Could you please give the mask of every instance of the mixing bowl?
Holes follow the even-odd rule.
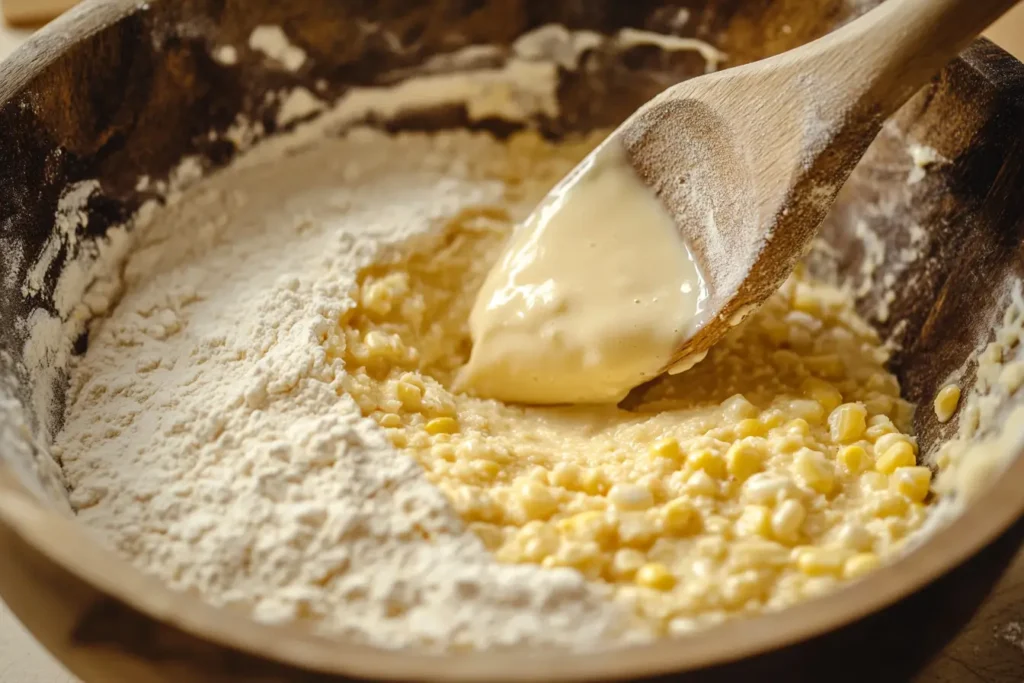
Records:
[[[725,54],[723,67],[760,58],[814,39],[875,3],[838,0],[632,0],[375,0],[92,0],[51,24],[0,67],[0,369],[0,398],[23,408],[25,425],[0,423],[0,595],[42,643],[84,681],[172,681],[509,680],[906,680],[969,619],[1017,550],[1024,532],[1024,460],[1018,457],[963,514],[901,560],[852,585],[784,612],[723,624],[687,638],[581,655],[544,651],[434,655],[388,651],[326,639],[299,629],[262,625],[170,590],[121,561],[75,522],[56,466],[44,445],[59,423],[68,357],[31,353],[25,322],[44,314],[60,322],[58,280],[78,252],[132,216],[185,155],[198,157],[208,173],[228,163],[239,151],[223,134],[241,114],[263,123],[267,137],[280,132],[279,100],[265,94],[302,85],[326,100],[340,99],[353,89],[393,85],[422,71],[431,58],[480,44],[492,66],[502,64],[518,36],[550,24],[620,36],[623,28],[707,41]],[[1008,284],[1020,276],[1024,213],[1024,67],[987,41],[979,40],[904,108],[880,136],[843,191],[808,262],[819,274],[850,283],[860,292],[859,309],[896,348],[892,364],[908,398],[926,406],[949,374],[964,366],[964,386],[972,382],[970,358],[1006,305]],[[502,135],[532,125],[552,138],[613,125],[665,86],[703,71],[707,60],[688,41],[658,40],[647,38],[592,47],[560,71],[557,109],[525,121],[471,116],[464,106],[449,105],[372,117],[369,122],[393,131],[472,127]],[[246,41],[256,26],[279,25],[310,57],[296,71],[270,69]],[[99,181],[73,236],[55,215],[68,187]],[[914,420],[925,453],[955,430],[922,408]],[[928,146],[946,161],[923,172],[915,167],[914,145]],[[923,233],[919,257],[908,262],[899,255]],[[234,59],[215,58],[218,48],[235,46]],[[50,387],[32,385],[41,376],[53,377]],[[89,342],[82,337],[71,350],[80,354]],[[33,401],[40,393],[57,397],[52,403]],[[21,445],[29,432],[36,436],[32,449]]]

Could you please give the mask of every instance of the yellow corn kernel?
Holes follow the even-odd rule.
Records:
[[[484,460],[471,461],[471,468],[477,475],[486,481],[493,481],[501,472],[501,466],[496,462]]]
[[[839,406],[831,413],[828,420],[832,439],[837,442],[848,443],[860,439],[866,431],[867,409],[860,403],[847,403]]]
[[[582,474],[581,485],[582,491],[590,495],[599,495],[607,492],[609,485],[608,478],[602,470],[597,468],[587,470]]]
[[[898,431],[887,415],[876,415],[869,420],[869,425],[863,437],[875,445],[881,437]],[[872,409],[868,406],[869,411]]]
[[[940,423],[945,423],[950,420],[957,410],[961,394],[961,388],[954,384],[943,387],[937,394],[934,400],[933,406],[936,416]]]
[[[791,420],[784,425],[784,431],[790,435],[802,437],[806,437],[810,435],[810,426],[807,421],[801,418],[797,418],[792,420]]]
[[[418,410],[422,404],[423,392],[422,388],[411,383],[403,381],[396,382],[395,392],[398,399],[406,409],[411,411]]]
[[[758,420],[763,424],[766,429],[771,429],[779,427],[784,422],[784,417],[781,411],[774,409],[765,411]]]
[[[603,512],[592,510],[577,514],[557,522],[558,529],[565,535],[571,538],[583,541],[603,542],[609,538],[613,530],[611,525]]]
[[[721,593],[725,604],[734,609],[768,592],[771,576],[767,571],[747,570],[735,575],[727,577],[722,584]]]
[[[801,529],[807,515],[806,509],[798,500],[784,500],[771,516],[771,529],[777,539],[790,543],[794,542],[799,538]]]
[[[737,535],[747,537],[754,536],[769,537],[771,530],[771,522],[772,514],[770,509],[765,506],[757,505],[746,506],[736,523],[735,528]]]
[[[729,563],[731,567],[741,570],[748,569],[781,568],[788,563],[790,556],[790,550],[782,545],[773,541],[760,539],[746,539],[734,541],[731,545],[729,553]]]
[[[558,509],[557,499],[548,487],[533,481],[528,481],[520,486],[518,492],[518,501],[523,510],[530,519],[546,519]]]
[[[921,502],[927,497],[931,482],[931,470],[926,467],[915,466],[911,467],[898,467],[890,477],[890,489],[914,502]]]
[[[913,449],[910,443],[906,441],[898,441],[887,449],[876,459],[875,468],[878,472],[891,475],[897,468],[906,467],[911,467],[916,464],[916,460]]]
[[[679,443],[675,438],[668,437],[659,440],[650,446],[649,450],[652,456],[673,460],[680,461],[684,459],[685,455]]]
[[[802,484],[824,495],[829,495],[835,489],[835,474],[833,464],[825,458],[823,454],[807,449],[802,449],[795,456],[792,470]]]
[[[560,543],[556,532],[552,528],[532,522],[522,528],[517,535],[516,540],[522,547],[521,557],[529,562],[540,563],[547,557],[554,554],[558,551]]]
[[[816,378],[809,378],[802,383],[801,389],[805,395],[821,404],[825,410],[830,413],[842,403],[842,395],[838,389],[830,383]]]
[[[432,435],[447,434],[453,434],[459,432],[459,427],[458,423],[454,418],[448,417],[438,417],[430,419],[425,425],[424,428],[426,432]]]
[[[666,504],[662,510],[662,527],[668,533],[678,536],[688,536],[700,531],[702,524],[700,513],[687,501],[683,499],[676,499]]]
[[[731,423],[746,418],[752,418],[758,415],[758,409],[741,394],[736,394],[722,402],[721,407],[724,415]]]
[[[789,414],[810,424],[821,424],[825,419],[827,412],[825,408],[815,400],[807,399],[797,399],[789,402],[788,408]]]
[[[380,416],[378,423],[385,428],[396,428],[402,426],[402,421],[399,415],[392,413],[388,413]]]
[[[760,420],[751,418],[745,418],[737,423],[734,429],[738,438],[757,437],[764,437],[767,433],[767,428]]]
[[[868,504],[868,512],[874,516],[879,518],[892,517],[900,517],[908,511],[910,503],[904,496],[888,491],[879,491],[872,494]]]
[[[714,497],[718,495],[719,491],[718,485],[714,479],[704,470],[697,470],[687,479],[685,487],[687,492],[693,495],[700,496]]]
[[[864,447],[858,444],[841,447],[837,454],[837,461],[846,472],[853,474],[857,474],[869,468],[871,464],[871,459]]]
[[[829,548],[806,548],[797,553],[797,567],[804,574],[810,576],[820,576],[839,575],[843,570],[845,562],[849,556],[848,552],[841,549]]]
[[[843,577],[849,579],[858,578],[863,576],[878,568],[881,563],[877,555],[873,553],[860,553],[846,560],[843,569]]]
[[[651,507],[654,503],[653,496],[648,488],[628,483],[616,483],[610,490],[607,496],[610,502],[618,508],[626,510],[643,510]]]
[[[552,483],[568,490],[579,490],[581,483],[582,470],[579,466],[573,463],[559,463],[553,469],[551,475]]]
[[[711,477],[717,479],[721,479],[725,477],[726,473],[726,465],[724,460],[712,451],[705,449],[701,449],[690,455],[687,462],[695,469],[704,471]]]
[[[728,473],[742,481],[762,470],[767,455],[764,448],[747,441],[741,441],[734,443],[728,450],[725,459]]]
[[[643,587],[655,590],[664,591],[670,590],[674,587],[676,582],[675,578],[664,564],[658,563],[648,563],[638,569],[636,573],[636,583]]]
[[[881,435],[874,442],[874,449],[876,454],[883,454],[891,447],[900,443],[904,443],[911,447],[913,454],[917,452],[916,446],[910,437],[897,431]]]

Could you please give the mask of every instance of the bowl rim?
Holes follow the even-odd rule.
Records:
[[[153,622],[170,626],[199,639],[257,659],[275,661],[307,672],[374,679],[468,681],[600,680],[664,674],[719,665],[789,646],[829,632],[887,607],[917,591],[970,558],[1010,528],[1024,513],[1024,489],[1016,483],[1024,479],[1023,443],[1016,456],[976,502],[904,557],[841,589],[775,613],[726,622],[679,638],[658,640],[651,643],[577,653],[548,649],[435,654],[380,648],[315,634],[295,627],[261,624],[242,614],[210,606],[196,597],[173,591],[156,578],[147,576],[83,531],[83,525],[44,503],[26,488],[0,458],[0,527],[5,527],[55,565],[101,594],[120,602]],[[0,107],[5,106],[78,42],[164,0],[88,0],[44,28],[0,64]],[[985,39],[978,39],[960,58],[998,90],[1014,89],[1019,95],[1014,104],[1024,106],[1024,65]]]

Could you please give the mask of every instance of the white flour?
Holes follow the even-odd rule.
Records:
[[[124,271],[125,295],[111,315],[92,324],[89,351],[73,371],[66,426],[55,442],[80,516],[138,566],[181,590],[196,591],[214,604],[236,606],[267,622],[309,620],[322,630],[391,648],[412,645],[493,647],[520,644],[584,645],[615,636],[627,624],[623,614],[574,572],[497,564],[412,460],[396,452],[339,387],[343,368],[327,361],[320,341],[352,302],[348,292],[358,266],[366,262],[381,241],[399,240],[468,205],[500,199],[501,184],[472,178],[465,170],[471,160],[502,154],[499,142],[467,133],[393,138],[361,129],[340,140],[322,141],[316,151],[224,173],[189,193],[145,230]]]

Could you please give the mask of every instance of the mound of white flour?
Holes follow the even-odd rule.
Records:
[[[55,443],[80,516],[139,568],[215,604],[240,608],[267,622],[305,621],[322,631],[388,647],[499,647],[517,644],[581,646],[620,636],[627,617],[573,571],[497,564],[410,457],[398,454],[340,389],[344,368],[327,360],[320,342],[348,307],[356,269],[370,260],[378,246],[425,230],[464,206],[500,200],[502,184],[472,176],[470,160],[503,155],[503,145],[485,136],[461,133],[391,137],[361,129],[302,153],[225,172],[191,190],[146,227],[123,272],[121,302],[91,326],[88,351],[74,366],[65,426]]]

